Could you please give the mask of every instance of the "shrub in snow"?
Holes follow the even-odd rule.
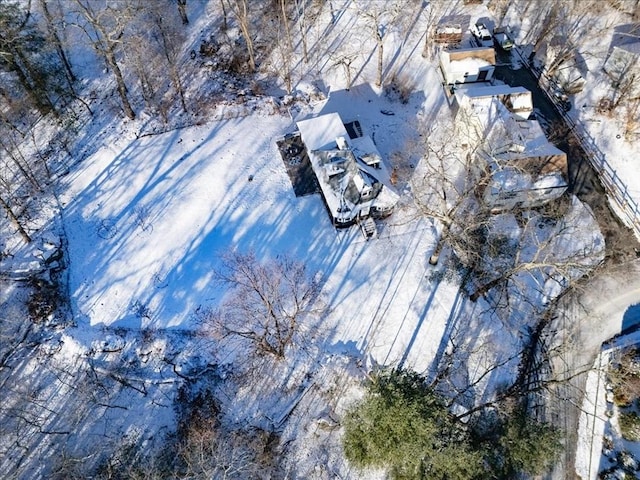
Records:
[[[629,406],[640,397],[640,370],[638,369],[637,358],[638,354],[636,348],[631,348],[622,352],[619,359],[609,369],[608,375],[612,386],[613,398],[614,403],[620,407],[625,407]]]
[[[635,458],[632,453],[625,451],[620,453],[619,459],[620,463],[626,470],[630,471],[634,471],[638,470],[638,462]]]
[[[619,418],[619,422],[621,433],[624,439],[631,441],[640,441],[640,418],[636,412],[633,411],[629,412],[622,412]]]

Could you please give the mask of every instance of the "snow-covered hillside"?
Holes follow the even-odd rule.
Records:
[[[15,235],[2,235],[0,306],[7,315],[2,334],[13,339],[1,350],[0,387],[6,400],[0,408],[0,469],[11,478],[79,478],[98,469],[102,473],[161,449],[183,423],[180,405],[191,389],[213,395],[224,432],[268,432],[278,439],[270,450],[279,461],[274,478],[385,478],[384,471],[359,472],[342,457],[340,421],[347,408],[363,395],[362,381],[375,369],[387,366],[413,369],[431,380],[447,371],[447,391],[464,410],[493,400],[518,379],[521,356],[546,310],[569,283],[602,260],[605,242],[589,205],[567,195],[562,216],[551,220],[546,211],[503,213],[493,219],[499,238],[527,244],[517,251],[528,267],[512,274],[499,296],[485,295],[471,302],[463,275],[444,260],[456,254],[445,248],[438,266],[429,263],[444,227],[438,219],[424,215],[414,203],[416,179],[426,173],[420,143],[441,136],[452,118],[433,48],[425,39],[440,16],[455,14],[496,20],[493,2],[452,5],[422,2],[389,2],[389,11],[354,0],[315,5],[307,27],[308,61],[303,61],[302,38],[293,58],[285,61],[276,46],[250,81],[233,80],[202,55],[200,46],[222,34],[220,2],[188,2],[189,20],[179,58],[191,112],[173,106],[167,123],[141,106],[135,119],[121,118],[111,77],[101,73],[104,66],[81,41],[70,57],[80,76],[80,101],[62,121],[73,139],[51,154],[55,183],[28,224],[34,241],[28,245]],[[346,123],[357,120],[393,170],[400,202],[391,216],[377,222],[377,237],[367,241],[358,227],[335,229],[319,193],[297,198],[276,142],[296,130],[296,121],[336,111]],[[320,298],[325,313],[314,325],[302,324],[302,339],[289,347],[284,360],[258,354],[237,338],[221,338],[203,326],[203,318],[220,308],[229,291],[216,274],[231,251],[254,254],[261,262],[286,256],[304,263],[322,284]],[[65,299],[59,310],[28,330],[19,322],[30,314],[23,306],[33,285],[22,281],[31,274],[59,279]],[[591,133],[639,202],[640,192],[629,152],[637,149],[635,142],[616,138],[615,127],[604,121],[588,123]],[[25,142],[24,155],[37,157],[39,139],[54,139],[59,123],[43,121],[34,127],[34,141]],[[555,276],[536,264],[589,251],[590,258]],[[379,70],[370,13],[384,12],[375,28],[384,31],[383,83],[376,87]],[[295,64],[292,92],[276,73]],[[523,20],[515,40],[526,51],[528,21]],[[518,1],[504,17],[512,25],[518,21]],[[243,36],[235,24],[224,34],[235,41]],[[571,112],[585,123],[591,115],[585,107]],[[586,91],[573,102],[591,104]],[[15,232],[8,220],[2,219],[4,232]],[[612,9],[611,19],[624,14]]]

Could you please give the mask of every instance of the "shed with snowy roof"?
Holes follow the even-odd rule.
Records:
[[[476,82],[488,82],[493,78],[496,62],[494,49],[489,47],[484,47],[480,48],[472,48],[449,50],[445,50],[441,51],[439,56],[440,66],[444,79],[446,85],[452,85]]]

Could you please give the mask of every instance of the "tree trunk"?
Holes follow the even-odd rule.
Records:
[[[125,113],[128,118],[132,120],[135,118],[135,113],[129,102],[127,94],[127,89],[120,69],[115,57],[112,45],[106,45],[105,52],[105,58],[115,77],[118,91],[123,107]]]
[[[236,0],[236,6],[237,8],[236,13],[241,31],[245,40],[247,48],[247,52],[249,57],[249,67],[251,72],[255,72],[256,68],[254,49],[253,42],[250,32],[249,27],[248,9],[247,0]]]
[[[289,21],[286,10],[286,0],[280,0],[280,4],[282,16],[282,20],[285,30],[288,51],[291,53],[293,49],[292,44],[291,33],[289,27]]]
[[[303,47],[303,60],[306,65],[308,62],[308,49],[306,33],[306,4],[304,0],[301,6],[298,4],[298,0],[295,0],[296,10],[299,16],[298,20],[300,31],[302,47]]]
[[[480,286],[471,294],[469,298],[473,302],[477,301],[479,297],[484,295],[490,290],[504,281],[504,277],[500,277],[492,280]]]
[[[42,190],[34,174],[30,170],[27,166],[23,165],[17,157],[12,150],[11,146],[6,145],[3,140],[0,140],[0,145],[2,148],[8,155],[26,180],[33,186],[36,191],[42,191]]]
[[[20,223],[19,219],[17,217],[13,212],[9,205],[1,195],[0,198],[0,205],[5,211],[9,217],[12,223],[17,229],[19,233],[23,239],[26,243],[31,243],[31,238],[25,230]]]
[[[225,5],[225,0],[220,0],[221,5],[223,14],[223,31],[226,31],[228,28],[228,24],[227,11]]]
[[[172,73],[171,76],[175,87],[179,95],[180,101],[184,112],[188,114],[188,109],[186,103],[183,85],[182,84],[179,73],[174,65],[171,69]]]
[[[376,35],[378,53],[377,64],[377,74],[376,87],[382,87],[383,65],[383,56],[384,52],[383,47],[383,38],[379,31],[378,31]]]
[[[159,18],[157,24],[160,33],[162,44],[163,52],[170,72],[170,76],[175,89],[178,93],[183,111],[188,113],[185,97],[184,88],[181,81],[179,71],[176,65],[176,56],[174,51],[171,47],[172,43]]]
[[[116,45],[123,33],[123,27],[118,31],[111,32],[107,31],[107,27],[101,21],[106,21],[93,13],[91,9],[80,0],[75,0],[75,2],[81,9],[86,19],[92,27],[97,38],[85,31],[91,40],[92,45],[96,52],[102,56],[115,77],[118,91],[122,104],[125,115],[132,120],[135,118],[135,113],[128,99],[127,90],[121,71],[116,58],[115,49]],[[126,18],[124,11],[122,15]],[[115,21],[120,19],[114,17]]]
[[[57,52],[63,64],[68,81],[69,86],[73,92],[73,82],[75,82],[76,78],[64,49],[60,38],[54,25],[52,16],[49,10],[48,5],[46,0],[40,0],[40,4],[46,21],[48,30]]]
[[[178,9],[183,25],[185,25],[189,24],[188,16],[187,15],[186,6],[187,0],[177,0],[177,3]]]

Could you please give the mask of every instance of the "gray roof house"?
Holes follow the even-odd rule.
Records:
[[[528,118],[533,109],[530,92],[523,88],[504,86],[456,90],[456,101],[459,107],[455,119],[457,127],[475,151],[475,155],[485,175],[477,194],[486,206],[495,211],[538,206],[557,198],[563,194],[568,187],[567,178],[567,158],[565,153],[550,143],[537,120]]]
[[[371,138],[364,136],[351,139],[338,113],[331,113],[300,121],[297,124],[314,172],[318,180],[323,198],[335,227],[345,227],[369,218],[379,218],[391,214],[399,197],[391,185],[389,172],[381,156]]]

